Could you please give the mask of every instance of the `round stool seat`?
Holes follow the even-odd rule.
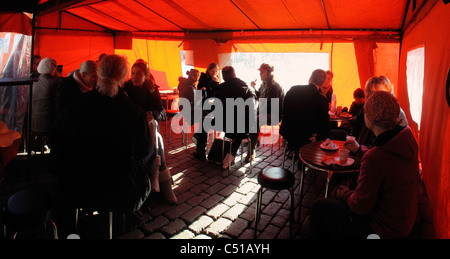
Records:
[[[5,209],[5,222],[7,226],[11,227],[15,230],[23,230],[37,225],[42,224],[48,220],[50,216],[51,198],[46,192],[37,190],[24,190],[15,194],[8,199],[7,207]]]
[[[262,187],[275,190],[282,190],[290,188],[294,185],[295,179],[294,174],[288,170],[280,167],[270,167],[272,168],[267,168],[262,171],[258,176],[258,182]]]

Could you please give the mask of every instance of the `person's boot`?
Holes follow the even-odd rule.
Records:
[[[170,171],[167,167],[164,171],[160,172],[160,183],[161,191],[166,201],[170,203],[176,205],[177,203],[177,198],[172,188],[172,180]]]
[[[159,180],[160,176],[159,168],[161,164],[161,159],[160,155],[157,155],[151,173],[151,191],[156,193],[160,192],[160,184],[159,186],[160,178]]]

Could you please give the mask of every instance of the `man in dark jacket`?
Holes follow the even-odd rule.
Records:
[[[316,139],[324,139],[328,136],[329,130],[329,126],[328,103],[325,97],[319,93],[318,89],[323,85],[326,79],[326,71],[319,69],[312,72],[309,82],[309,85],[303,86],[294,86],[287,92],[284,100],[283,119],[280,130],[280,133],[288,143],[288,148],[296,152],[296,157],[298,157],[298,151],[303,145],[311,141],[312,138],[316,137]]]
[[[223,127],[221,131],[226,132],[225,136],[234,140],[232,147],[232,156],[235,156],[242,139],[250,132],[256,132],[256,111],[255,107],[256,95],[252,89],[248,87],[246,83],[240,79],[236,77],[234,67],[228,66],[222,69],[222,74],[225,82],[217,86],[215,97],[220,100],[223,106]]]
[[[229,66],[222,69],[223,78],[225,82],[217,86],[213,97],[217,99],[213,101],[216,106],[218,101],[222,105],[223,113],[221,114],[216,114],[211,125],[214,125],[215,130],[226,132],[226,137],[231,138],[235,140],[232,146],[232,154],[235,155],[242,139],[252,128],[254,133],[256,130],[256,119],[255,100],[256,96],[254,92],[247,86],[245,82],[237,78],[233,67]],[[197,142],[197,148],[194,154],[199,160],[205,160],[205,152],[208,129],[204,129],[202,134],[196,134]],[[227,108],[231,110],[227,114]],[[209,119],[208,115],[204,120]],[[238,109],[242,106],[242,110]],[[253,114],[253,118],[249,116]],[[203,126],[205,127],[205,122]]]

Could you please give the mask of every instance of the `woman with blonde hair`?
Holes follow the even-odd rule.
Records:
[[[353,124],[352,135],[355,136],[359,143],[366,145],[370,147],[373,146],[375,140],[375,136],[373,132],[365,125],[364,118],[364,106],[355,117]],[[385,76],[381,76],[377,77],[372,77],[366,81],[365,90],[365,97],[367,98],[375,92],[379,91],[383,91],[388,92],[394,95],[393,86],[389,79]],[[400,125],[405,127],[409,125],[405,115],[404,111],[400,108],[398,120]]]

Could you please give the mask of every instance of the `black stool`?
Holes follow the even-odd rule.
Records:
[[[279,167],[272,167],[270,168],[265,168],[262,172],[258,174],[258,182],[261,186],[258,192],[257,201],[255,220],[255,226],[254,237],[256,240],[257,231],[257,227],[259,222],[261,211],[262,189],[265,188],[275,190],[281,190],[290,189],[290,237],[293,238],[292,228],[293,230],[294,216],[294,188],[295,178],[293,173],[286,169]]]
[[[108,235],[109,239],[112,239],[113,237],[113,211],[109,210],[107,211],[108,215]],[[87,210],[84,208],[76,208],[75,211],[75,227],[76,231],[78,231],[79,225],[79,221],[80,211],[82,211]],[[125,227],[126,220],[125,213],[122,213],[123,226],[123,230],[125,233],[126,229],[126,225]],[[88,209],[88,211],[93,212],[98,212],[94,209]]]
[[[222,147],[222,160],[223,162],[225,158],[225,154],[224,150],[225,146],[225,142],[229,142],[229,153],[230,159],[228,159],[228,172],[231,173],[232,159],[232,146],[233,142],[238,141],[233,138],[224,136],[223,138]],[[246,143],[248,143],[248,147],[250,150],[250,152],[248,153],[252,154],[253,152],[251,149],[251,140],[248,134],[243,138],[242,137],[240,148],[241,146],[241,164],[243,164],[243,145]],[[252,164],[252,160],[250,160],[250,170],[249,172],[251,173],[253,168]]]
[[[13,238],[15,239],[18,232],[24,232],[37,231],[38,229],[42,230],[42,226],[46,230],[47,223],[51,223],[53,230],[53,236],[56,240],[58,237],[55,223],[51,220],[50,216],[52,204],[50,194],[42,190],[28,189],[30,190],[23,190],[12,195],[8,200],[7,205],[3,208],[4,228],[4,234],[6,238],[6,228],[14,232]]]

